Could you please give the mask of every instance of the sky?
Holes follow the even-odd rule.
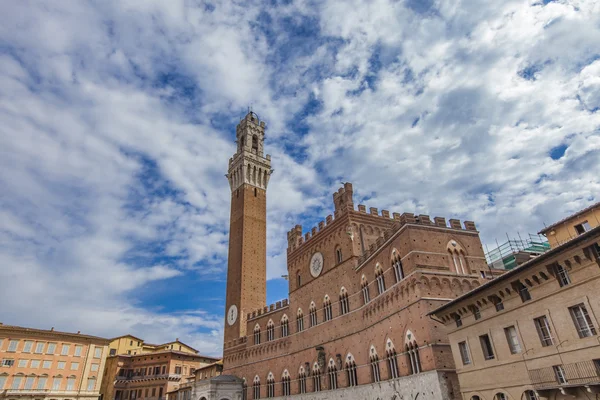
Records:
[[[286,232],[298,222],[306,232],[333,211],[331,194],[346,180],[354,184],[355,203],[388,210],[475,221],[485,245],[517,234],[532,233],[600,199],[600,5],[597,1],[369,0],[324,1],[78,0],[45,1],[0,1],[0,323],[79,332],[107,337],[130,333],[155,343],[178,338],[208,355],[221,355],[227,260],[230,189],[224,174],[235,149],[235,126],[250,106],[267,124],[265,152],[272,155],[273,174],[268,189],[267,267],[269,303],[286,297]]]

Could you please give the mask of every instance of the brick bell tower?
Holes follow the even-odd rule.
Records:
[[[236,127],[237,151],[229,161],[228,178],[231,190],[231,206],[228,263],[226,305],[224,339],[225,343],[246,335],[246,325],[247,313],[266,306],[266,191],[271,173],[271,157],[263,154],[263,149],[265,130],[265,122],[260,120],[255,113],[249,112]]]

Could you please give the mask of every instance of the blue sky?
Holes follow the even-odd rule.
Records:
[[[110,337],[128,332],[155,342],[180,338],[207,354],[221,353],[230,191],[225,176],[229,157],[234,153],[234,127],[249,105],[268,123],[266,147],[275,170],[268,191],[268,297],[271,302],[286,297],[285,267],[286,231],[299,222],[308,230],[331,212],[331,194],[344,181],[354,182],[355,202],[396,212],[413,212],[475,220],[485,244],[518,232],[532,232],[598,200],[600,157],[600,11],[594,1],[329,1],[214,2],[185,0],[74,1],[5,1],[0,4],[0,300],[0,322],[82,332]]]

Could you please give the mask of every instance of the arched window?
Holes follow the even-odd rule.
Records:
[[[254,330],[254,344],[256,345],[260,344],[261,340],[261,335],[260,328],[259,324],[256,324]]]
[[[271,341],[274,340],[274,324],[272,320],[269,320],[267,326],[267,341]]]
[[[283,373],[282,376],[282,392],[283,396],[290,396],[291,394],[290,385],[290,381],[291,381],[289,373],[286,368]]]
[[[475,395],[473,396],[472,396],[470,400],[481,400],[479,396]]]
[[[259,143],[257,135],[253,135],[252,140],[252,149],[254,150],[258,150]]]
[[[316,361],[313,365],[313,369],[312,373],[313,379],[313,388],[314,392],[318,392],[321,391],[321,372],[319,367]]]
[[[382,294],[386,290],[385,285],[384,274],[383,270],[379,264],[376,265],[375,273],[377,284],[378,290],[378,294]]]
[[[289,326],[288,319],[287,315],[284,314],[282,318],[280,323],[281,325],[281,337],[285,337],[288,336],[289,332]]]
[[[419,353],[419,349],[416,341],[411,342],[406,345],[406,350],[408,357],[408,362],[410,369],[410,374],[417,374],[421,372],[420,358]]]
[[[328,377],[329,383],[329,388],[330,390],[334,390],[338,388],[337,377],[337,369],[335,363],[333,359],[330,359],[329,362],[327,370]]]
[[[324,298],[323,308],[324,314],[324,321],[328,321],[332,319],[332,311],[331,302],[328,295],[327,294]]]
[[[299,370],[298,383],[299,387],[298,389],[300,394],[302,394],[306,393],[306,372],[303,366],[301,366]]]
[[[310,322],[310,326],[312,327],[317,325],[317,314],[316,307],[313,301],[311,304],[309,310]]]
[[[394,346],[391,340],[389,338],[386,343],[386,358],[388,366],[389,376],[390,379],[394,379],[399,377],[399,371],[398,367],[397,354]]]
[[[253,383],[253,399],[260,399],[260,378],[257,376],[255,376]]]
[[[349,312],[349,304],[348,295],[346,290],[343,286],[340,291],[339,301],[340,307],[340,313],[341,315],[345,314]]]
[[[522,397],[523,399],[524,400],[539,400],[539,398],[534,390],[528,390],[524,392]]]
[[[370,362],[371,368],[372,382],[379,382],[381,378],[380,377],[380,373],[379,360],[375,347],[372,345],[370,349]]]
[[[356,364],[354,358],[352,354],[348,354],[346,358],[346,367],[348,386],[357,386],[358,384],[357,377]]]
[[[243,377],[243,385],[242,396],[242,400],[247,400],[247,392],[248,388],[247,381],[245,377]]]
[[[270,398],[275,397],[275,382],[273,374],[270,371],[267,378],[267,398]]]
[[[450,258],[453,271],[458,274],[469,274],[470,272],[466,262],[465,255],[466,253],[460,244],[455,240],[451,240],[447,245],[447,249]]]
[[[304,330],[303,315],[303,313],[301,309],[299,308],[297,312],[297,331],[300,332]]]
[[[46,382],[47,384],[48,375],[44,374],[38,377],[37,390],[42,390],[46,389]],[[3,386],[0,382],[0,390],[1,390]],[[0,381],[2,379],[1,375],[0,377]]]
[[[366,304],[370,301],[369,286],[368,282],[364,274],[361,279],[361,289],[363,296],[364,304]]]
[[[402,264],[401,259],[399,253],[394,249],[392,253],[392,261],[391,259],[393,269],[395,274],[396,282],[400,282],[404,277],[404,273]]]
[[[335,250],[336,263],[341,263],[343,261],[341,248],[338,245]]]
[[[508,400],[507,396],[503,393],[502,392],[498,392],[494,397],[494,400]]]

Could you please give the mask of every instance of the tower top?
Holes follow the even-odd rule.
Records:
[[[261,121],[257,114],[250,110],[240,121],[236,127],[236,139],[237,147],[236,152],[233,157],[229,159],[229,168],[227,176],[232,191],[238,188],[244,184],[248,184],[266,190],[271,172],[271,159],[270,155],[264,156],[264,141],[266,126],[265,121]]]

